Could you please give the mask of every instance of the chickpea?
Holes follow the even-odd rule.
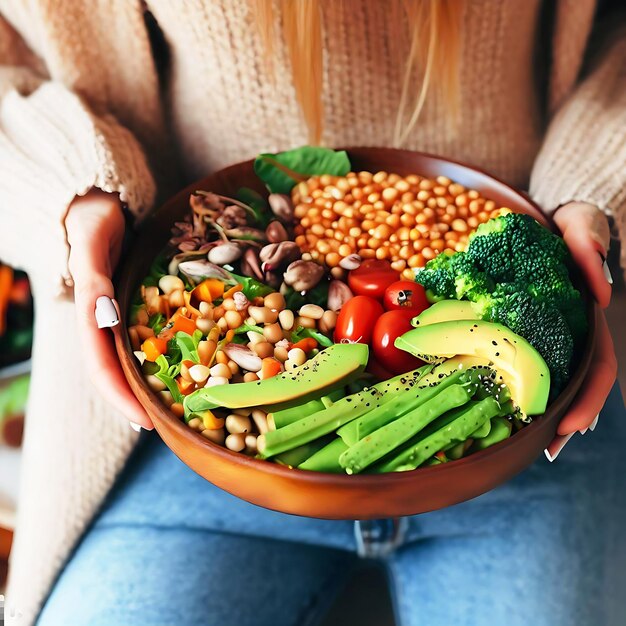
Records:
[[[243,321],[240,313],[234,310],[227,310],[224,317],[229,328],[233,329],[237,328],[242,325]]]
[[[232,373],[228,365],[223,363],[218,363],[210,368],[210,375],[216,377],[222,377],[231,379]]]
[[[249,315],[253,318],[256,324],[275,323],[278,317],[278,312],[269,308],[265,306],[262,307],[258,306],[249,306],[248,311]]]
[[[244,382],[252,382],[260,380],[256,373],[252,372],[248,372],[243,376]]]
[[[225,446],[229,449],[236,452],[240,452],[245,449],[245,435],[242,433],[238,433],[236,434],[230,434],[226,437],[225,442]]]
[[[224,427],[219,429],[206,429],[201,432],[202,436],[219,445],[224,445],[226,435]]]
[[[272,344],[268,341],[260,341],[253,346],[252,349],[261,359],[273,356],[274,352],[274,348]]]
[[[177,290],[184,290],[185,286],[182,280],[178,276],[170,275],[163,275],[160,279],[158,284],[159,288],[163,293],[167,295]]]
[[[225,425],[228,432],[232,434],[243,433],[249,433],[252,429],[252,423],[249,417],[236,414],[233,413],[227,416],[225,421]]]
[[[286,305],[284,296],[279,292],[276,292],[266,295],[264,301],[264,306],[272,311],[283,311]]]
[[[283,331],[279,323],[273,323],[265,326],[263,330],[263,334],[266,340],[271,343],[274,344],[283,339]]]

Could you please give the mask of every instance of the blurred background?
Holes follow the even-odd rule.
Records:
[[[28,393],[34,308],[27,275],[0,263],[0,593],[2,595],[8,572],[8,562],[15,519],[19,481],[20,452],[24,423],[24,414]],[[391,603],[384,580],[385,574],[374,565],[364,564],[337,599],[324,622],[324,626],[336,626],[355,622],[363,626],[393,626]],[[613,245],[609,259],[614,281],[613,299],[606,315],[614,338],[619,367],[619,379],[622,391],[626,391],[626,290],[622,273],[619,269],[617,245]]]

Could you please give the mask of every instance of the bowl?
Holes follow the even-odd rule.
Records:
[[[418,514],[446,507],[473,498],[500,485],[533,463],[554,437],[558,423],[573,400],[589,369],[595,337],[596,308],[579,278],[575,276],[587,302],[590,332],[569,384],[548,408],[545,414],[507,440],[457,461],[407,472],[372,475],[338,475],[297,470],[230,451],[207,440],[171,414],[145,382],[125,332],[116,334],[116,348],[126,377],[134,393],[151,418],[160,437],[182,461],[207,480],[230,493],[257,505],[285,513],[328,519],[371,519]],[[129,254],[124,261],[117,285],[117,295],[122,314],[121,325],[126,328],[126,315],[133,294],[147,272],[153,259],[167,243],[173,223],[184,218],[189,209],[189,194],[198,189],[210,190],[225,195],[233,195],[243,185],[263,192],[264,188],[253,172],[253,161],[246,161],[226,168],[192,184],[169,200],[145,222]],[[385,171],[406,175],[414,173],[431,177],[444,175],[515,211],[528,213],[550,227],[554,227],[530,198],[477,168],[428,154],[384,148],[347,148],[354,170]]]

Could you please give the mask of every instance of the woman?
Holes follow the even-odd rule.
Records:
[[[549,2],[433,0],[379,2],[311,0],[165,0],[125,1],[0,0],[0,62],[1,258],[30,270],[37,302],[32,396],[27,420],[21,500],[8,600],[22,624],[33,624],[48,597],[38,624],[313,624],[359,555],[381,558],[388,567],[399,623],[613,624],[619,612],[619,566],[606,556],[625,550],[617,531],[626,509],[614,479],[623,469],[617,447],[624,439],[621,400],[615,390],[603,415],[604,432],[576,439],[555,467],[540,462],[511,483],[474,501],[414,519],[358,524],[292,518],[258,509],[217,491],[185,468],[149,434],[98,514],[138,438],[116,415],[127,415],[135,430],[153,427],[124,381],[103,324],[114,323],[112,275],[124,233],[123,203],[139,219],[153,206],[157,185],[161,196],[180,183],[256,153],[320,140],[329,145],[402,145],[471,162],[530,192],[556,220],[602,308],[607,306],[611,292],[602,267],[609,243],[608,210],[621,226],[626,216],[626,42],[610,6],[591,0]],[[564,436],[593,427],[615,378],[615,359],[604,319],[590,381],[558,428]],[[115,409],[96,398],[86,372]],[[557,438],[549,450],[553,458],[564,442]]]

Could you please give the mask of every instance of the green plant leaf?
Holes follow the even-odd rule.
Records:
[[[243,276],[230,272],[233,280],[233,284],[242,284],[242,291],[246,297],[250,300],[258,296],[265,296],[275,291],[274,289],[263,283],[253,278]]]
[[[309,146],[304,146],[276,154],[267,153],[261,154],[255,159],[254,166],[255,173],[265,184],[271,193],[288,194],[296,183],[303,181],[311,176],[326,174],[344,176],[352,169],[346,151],[335,151],[328,148]]]
[[[155,376],[164,383],[170,392],[175,402],[182,403],[184,399],[179,389],[175,379],[180,370],[180,365],[170,366],[164,355],[161,355],[157,358],[156,363],[159,367],[159,371],[155,373]]]
[[[262,195],[250,188],[246,187],[241,187],[236,194],[236,198],[251,208],[254,213],[255,219],[261,226],[266,227],[271,220],[272,216],[268,203]]]
[[[291,333],[291,339],[294,344],[304,338],[312,338],[316,340],[318,344],[324,347],[328,347],[333,345],[333,341],[327,337],[327,336],[320,332],[312,329],[299,326],[296,330]]]

